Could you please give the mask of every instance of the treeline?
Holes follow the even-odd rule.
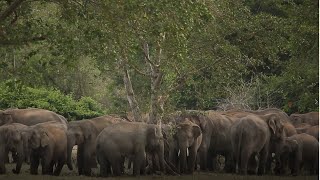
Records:
[[[154,120],[171,111],[187,109],[225,109],[236,107],[251,109],[274,107],[282,109],[288,113],[318,111],[319,89],[319,31],[318,26],[319,20],[318,1],[308,0],[278,1],[274,0],[256,1],[249,0],[237,1],[218,0],[192,1],[131,1],[127,2],[91,0],[43,1],[20,1],[0,1],[0,67],[1,97],[0,108],[29,107],[37,107],[53,110],[73,119],[90,117],[103,113],[111,113],[124,114],[129,111],[134,112],[134,117],[139,119],[140,114],[149,112]]]

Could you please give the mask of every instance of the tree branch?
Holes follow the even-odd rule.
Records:
[[[0,23],[2,22],[14,12],[24,0],[17,0],[12,3],[10,5],[5,11],[0,14]]]
[[[38,37],[36,37],[29,39],[13,40],[0,40],[0,45],[20,45],[27,44],[33,42],[46,40],[46,37],[42,36]]]
[[[152,65],[152,67],[158,67],[158,65],[154,64],[155,63],[151,61],[149,53],[149,48],[148,43],[144,42],[143,45],[143,50],[146,61]]]
[[[128,65],[133,68],[136,72],[144,76],[148,76],[149,75],[145,72],[143,72],[143,71],[138,69],[135,65],[131,64]]]

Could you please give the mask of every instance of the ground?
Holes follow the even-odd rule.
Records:
[[[169,179],[180,180],[195,180],[199,179],[203,180],[210,179],[221,180],[219,179],[228,180],[256,180],[254,179],[263,180],[315,180],[319,178],[316,176],[299,176],[295,177],[289,176],[242,176],[229,174],[217,173],[210,173],[196,172],[192,175],[174,176],[147,175],[149,176],[133,177],[128,175],[119,177],[112,177],[107,179],[112,180],[131,180],[135,179],[144,180],[150,179],[157,180],[165,180]],[[78,176],[76,170],[72,171],[68,170],[67,166],[65,165],[60,176],[56,177],[52,176],[34,175],[29,175],[29,166],[25,164],[23,165],[21,174],[17,175],[13,174],[11,171],[16,164],[7,164],[6,167],[7,171],[7,175],[0,175],[0,179],[9,180],[93,180],[98,179],[96,180],[101,180],[102,178],[97,177],[98,173],[98,169],[93,169],[93,177]],[[41,166],[39,169],[39,174],[41,171]]]

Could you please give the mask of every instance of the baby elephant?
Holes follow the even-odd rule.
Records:
[[[318,174],[318,163],[319,144],[317,140],[317,139],[310,135],[304,133],[298,134],[286,138],[283,146],[281,155],[279,165],[277,168],[278,173],[284,173],[285,168],[288,166],[291,171],[292,176],[293,175],[298,175],[300,170],[300,169],[309,170],[310,174]]]
[[[123,157],[133,157],[133,175],[140,175],[140,172],[145,173],[146,159],[146,153],[158,156],[161,171],[165,170],[164,169],[164,147],[163,136],[161,130],[157,125],[134,122],[130,123],[125,122],[123,123],[116,124],[106,127],[98,136],[96,145],[97,159],[100,166],[100,176],[106,176],[110,173],[112,168],[113,175],[118,176],[121,174],[121,170],[123,159]]]

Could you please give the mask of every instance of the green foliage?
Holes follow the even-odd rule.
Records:
[[[88,118],[96,117],[105,114],[104,110],[102,109],[101,105],[91,98],[89,97],[83,97],[78,101],[73,98],[72,95],[66,95],[62,94],[59,90],[40,88],[35,88],[27,87],[23,85],[18,81],[8,81],[0,85],[0,109],[13,108],[27,108],[32,107],[45,109],[53,111],[64,116],[69,120],[81,119]]]
[[[256,1],[252,0],[238,1],[217,0],[205,1],[191,1],[187,0],[167,1],[146,0],[142,1],[55,1],[30,1],[22,3],[13,14],[0,23],[0,82],[7,82],[1,85],[1,107],[38,107],[47,108],[77,119],[94,116],[93,111],[99,113],[102,108],[109,113],[125,113],[129,109],[123,84],[120,63],[127,61],[136,97],[143,111],[147,111],[150,106],[150,77],[141,75],[136,69],[148,74],[148,68],[145,63],[141,43],[148,42],[150,49],[151,60],[157,58],[160,46],[162,50],[160,69],[164,74],[160,89],[160,95],[170,95],[165,107],[169,110],[194,109],[211,109],[224,102],[249,104],[251,108],[275,107],[282,108],[289,113],[296,112],[318,111],[319,42],[319,1],[309,0],[294,0],[288,1],[274,0]],[[0,11],[2,12],[9,6],[4,2],[0,2]],[[96,101],[102,104],[103,108],[96,105]],[[89,97],[95,100],[82,98]]]

